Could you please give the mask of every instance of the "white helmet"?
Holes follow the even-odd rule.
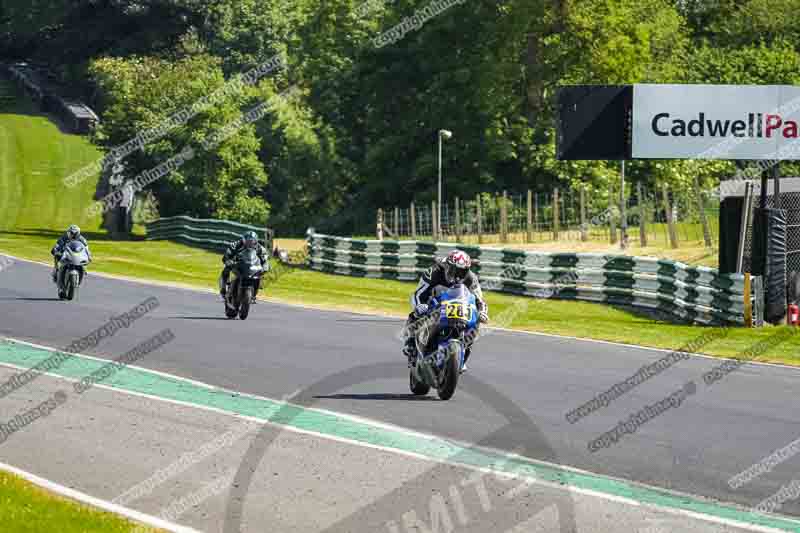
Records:
[[[79,238],[80,236],[80,229],[77,225],[73,224],[68,227],[67,231],[67,235],[69,239],[74,240]]]
[[[450,252],[444,262],[444,271],[446,281],[450,284],[462,283],[471,269],[471,257],[463,251],[455,250]]]

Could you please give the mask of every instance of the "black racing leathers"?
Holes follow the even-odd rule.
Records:
[[[454,284],[448,282],[445,275],[445,265],[443,259],[438,259],[434,265],[423,274],[412,297],[412,304],[415,308],[422,303],[428,305],[436,286],[452,287]],[[475,295],[478,311],[488,313],[488,306],[484,300],[477,275],[470,271],[463,281],[463,285]],[[404,351],[408,356],[413,357],[416,352],[414,339],[417,328],[421,322],[413,310],[409,315],[406,324],[406,345]],[[467,347],[466,360],[471,350],[471,341]]]
[[[445,274],[445,267],[443,259],[438,259],[434,265],[426,271],[421,278],[412,298],[412,303],[415,308],[421,304],[428,304],[433,292],[434,288],[438,286],[452,287],[454,285],[447,281]],[[488,307],[483,299],[482,291],[480,285],[477,275],[470,271],[463,281],[463,285],[475,295],[477,302],[478,311],[487,310]]]
[[[222,260],[225,265],[220,278],[220,288],[222,293],[227,286],[233,265],[227,264],[233,261],[237,256],[241,252],[245,249],[245,244],[243,238],[230,244],[224,254]],[[258,243],[257,248],[257,253],[262,266],[265,270],[269,270],[268,256],[266,248]],[[255,291],[256,295],[260,287],[260,282]]]

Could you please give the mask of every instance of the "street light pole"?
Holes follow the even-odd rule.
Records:
[[[441,221],[442,199],[442,178],[443,156],[442,157],[443,149],[443,139],[448,139],[452,138],[452,131],[441,129],[438,133],[438,185],[437,218],[437,229],[440,238],[442,233]]]
[[[621,160],[621,176],[620,199],[621,225],[621,234],[620,245],[622,250],[627,249],[627,220],[626,211],[625,188],[625,160]]]
[[[440,236],[441,234],[441,219],[442,197],[442,154],[443,148],[442,149],[443,142],[441,133],[438,137],[438,185],[437,208],[437,230]]]

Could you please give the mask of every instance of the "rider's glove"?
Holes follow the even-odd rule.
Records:
[[[416,316],[419,317],[423,316],[427,314],[429,310],[429,306],[426,304],[420,304],[416,306],[415,311],[414,311]]]
[[[486,310],[482,310],[479,314],[479,318],[480,322],[485,324],[489,322],[489,318],[488,313]]]

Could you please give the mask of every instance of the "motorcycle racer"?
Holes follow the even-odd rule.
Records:
[[[265,271],[269,270],[268,255],[266,248],[259,243],[255,231],[248,231],[237,241],[231,243],[225,252],[222,259],[225,266],[221,274],[219,281],[220,295],[225,298],[229,281],[230,272],[235,264],[235,257],[242,251],[247,248],[255,248],[262,265]],[[255,303],[257,294],[260,288],[260,279],[253,294],[251,303]]]
[[[405,325],[405,342],[403,353],[408,359],[410,368],[415,364],[417,352],[415,342],[415,334],[421,318],[428,314],[429,309],[428,305],[435,287],[440,286],[450,288],[461,283],[475,295],[481,323],[489,323],[488,306],[484,300],[478,277],[471,270],[471,259],[464,251],[454,250],[442,259],[437,259],[435,263],[421,278],[412,298],[413,311],[409,315]],[[472,342],[470,342],[465,351],[464,366],[462,371],[466,371],[466,363],[471,352]]]
[[[51,254],[54,258],[54,267],[52,273],[52,279],[55,284],[57,280],[57,274],[58,264],[61,258],[65,246],[71,241],[76,240],[82,243],[86,248],[87,254],[91,257],[87,241],[81,234],[80,228],[76,225],[72,224],[67,229],[63,235],[59,238],[54,246],[51,250]]]

